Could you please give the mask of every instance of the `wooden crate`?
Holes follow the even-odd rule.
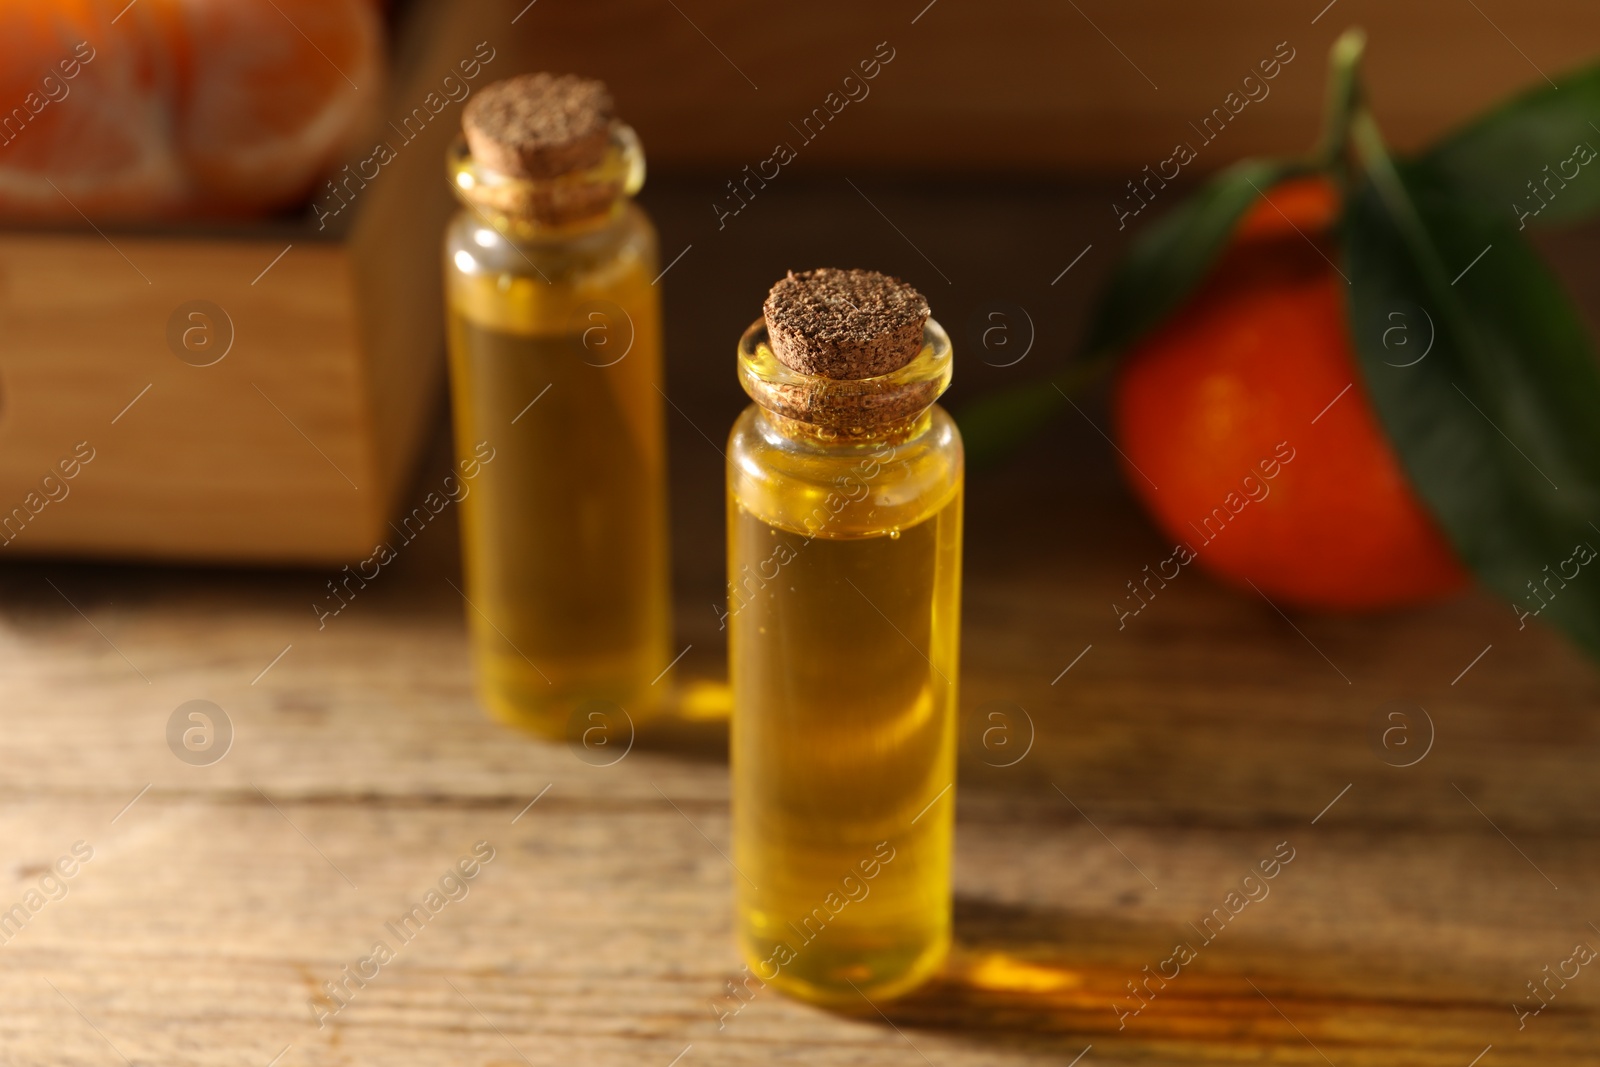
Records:
[[[372,135],[395,146],[397,154],[324,230],[314,221],[183,231],[0,231],[0,557],[37,554],[187,560],[301,563],[363,559],[383,537],[438,408],[443,375],[440,240],[455,203],[444,175],[443,153],[459,129],[461,103],[451,102],[408,141],[392,126]],[[417,3],[401,21],[382,121],[400,121],[487,39],[494,53],[471,87],[518,72],[506,5],[486,0],[464,4]],[[196,300],[221,309],[189,316]]]

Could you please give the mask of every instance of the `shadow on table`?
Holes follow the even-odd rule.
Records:
[[[639,750],[656,752],[698,762],[727,764],[728,756],[728,731],[731,708],[731,691],[726,681],[720,678],[698,677],[671,688],[665,706],[659,714],[638,724],[635,745]]]
[[[1155,925],[958,898],[955,912],[956,948],[942,973],[908,997],[848,1014],[890,1024],[913,1044],[919,1030],[981,1045],[1052,1056],[1067,1065],[1092,1045],[1095,1056],[1183,1063],[1206,1062],[1381,1064],[1405,1063],[1463,1067],[1492,1038],[1509,1045],[1517,1033],[1504,1002],[1474,995],[1458,982],[1438,976],[1424,984],[1336,954],[1312,954],[1240,939],[1225,947]],[[1591,1047],[1598,1021],[1588,1012],[1541,1036],[1541,1049]],[[1165,938],[1193,946],[1192,962],[1175,968],[1172,945],[1157,950]]]

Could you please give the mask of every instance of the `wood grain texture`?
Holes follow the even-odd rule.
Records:
[[[0,516],[9,515],[78,442],[87,441],[97,457],[67,487],[67,496],[18,520],[2,551],[13,554],[300,564],[365,559],[385,532],[399,494],[408,486],[439,401],[443,377],[440,233],[455,204],[442,170],[444,151],[459,130],[459,108],[442,97],[442,80],[491,36],[502,45],[477,82],[521,69],[502,31],[511,17],[504,4],[420,5],[403,24],[388,100],[377,112],[400,121],[426,102],[428,121],[405,134],[380,123],[358,156],[366,160],[381,139],[395,154],[370,182],[354,176],[343,189],[349,205],[328,218],[192,227],[186,232],[0,232]],[[196,300],[216,308],[194,322],[227,354],[208,367],[180,357],[169,338],[169,319]],[[323,188],[317,198],[323,212],[343,201]]]
[[[74,1007],[135,1063],[265,1062],[289,1045],[284,1063],[517,1063],[609,1063],[668,1062],[688,1043],[697,1062],[917,1063],[1062,1063],[1090,1044],[1101,1062],[1322,1063],[1311,1042],[1337,1064],[1464,1064],[1490,1043],[1501,1062],[1586,1063],[1600,990],[1578,981],[1522,1033],[1509,1006],[1528,979],[1586,939],[1596,877],[1591,671],[1544,633],[1501,634],[1495,608],[1474,599],[1373,627],[1355,621],[1298,619],[1303,630],[1361,682],[1346,688],[1276,614],[1194,576],[1159,626],[1118,635],[1094,607],[1095,586],[1134,561],[1147,535],[1115,500],[1093,502],[1134,551],[1115,552],[1080,531],[1061,546],[1015,530],[1004,541],[1019,557],[1000,564],[994,528],[975,523],[968,623],[957,882],[958,952],[945,976],[887,1013],[834,1017],[763,992],[720,1030],[711,1007],[732,975],[730,870],[711,844],[726,848],[726,771],[716,747],[666,752],[650,738],[614,768],[586,767],[565,747],[524,740],[487,723],[470,698],[459,603],[445,581],[454,545],[442,531],[319,634],[303,606],[317,579],[58,569],[49,575],[89,618],[82,618],[32,571],[6,570],[3,834],[10,864],[0,903],[10,903],[77,839],[96,849],[68,892],[0,950],[8,1062],[104,1063],[111,1055]],[[498,853],[474,884],[321,1030],[307,1001],[373,944],[478,839]],[[1197,923],[1281,840],[1297,852],[1263,901],[1251,905],[1124,1031],[1112,1006]],[[1368,706],[1393,690],[1416,693],[1441,725],[1437,751],[1409,771],[1383,765],[1366,743]],[[211,768],[181,766],[164,747],[169,710],[198,695],[222,704],[238,729],[233,752]],[[1015,768],[986,768],[975,711],[992,692],[1018,695],[1038,725],[1036,748]],[[1025,631],[1096,646],[1056,687],[1054,641],[1028,649]],[[1480,662],[1458,696],[1443,676],[1490,638],[1504,657]],[[1452,789],[1461,783],[1528,856],[1527,861]],[[711,674],[714,655],[684,661]],[[1026,584],[1004,572],[1038,566]]]
[[[1189,570],[1121,630],[1110,606],[1144,564],[1167,554],[1121,487],[1089,400],[1003,467],[974,475],[969,488],[956,885],[957,951],[944,975],[883,1013],[828,1014],[762,991],[719,1028],[716,1007],[739,970],[732,935],[725,745],[718,723],[678,724],[642,735],[626,759],[605,768],[491,725],[472,699],[451,522],[434,523],[323,629],[311,608],[331,573],[0,564],[0,915],[80,839],[95,855],[0,951],[0,1063],[213,1065],[390,1064],[729,1064],[1018,1065],[1092,1063],[1350,1065],[1588,1064],[1600,1033],[1600,979],[1586,969],[1520,1031],[1512,1005],[1580,940],[1600,944],[1596,708],[1600,675],[1557,638],[1475,593],[1420,611],[1360,619],[1282,614]],[[794,182],[717,237],[705,237],[700,181],[655,183],[647,196],[669,252],[695,244],[666,280],[678,638],[691,648],[662,684],[721,678],[721,434],[744,402],[732,379],[732,345],[783,265],[869,264],[917,281],[957,341],[957,409],[975,387],[1042,370],[1064,346],[1113,250],[1103,245],[1052,288],[1105,190],[1021,184],[975,191],[872,183],[863,190],[952,277],[950,285],[846,184]],[[496,858],[323,1027],[307,1004],[480,839]],[[232,750],[212,767],[185,766],[166,748],[165,725],[178,704],[199,697],[223,706],[236,729]],[[985,367],[970,322],[998,293],[1033,311],[1038,347],[1018,368]],[[1425,706],[1437,727],[1433,749],[1413,768],[1390,767],[1370,743],[1372,713],[1397,698]],[[1208,944],[1192,930],[1282,841],[1295,859]],[[1011,767],[981,740],[992,700],[1024,707],[1036,728],[1033,749]],[[1134,982],[1185,940],[1199,953],[1137,1016],[1118,1020]],[[1593,307],[1592,234],[1571,239],[1569,280]],[[442,435],[408,499],[434,488],[447,463]]]
[[[87,441],[95,456],[66,486],[69,493],[14,530],[4,552],[204,558],[260,557],[295,560],[359,550],[385,514],[358,369],[351,356],[357,349],[348,257],[336,244],[302,244],[280,277],[250,284],[289,241],[198,242],[119,235],[114,249],[100,236],[0,236],[0,261],[8,279],[0,429],[0,505],[10,515],[77,444]],[[211,367],[182,361],[168,347],[168,319],[181,305],[204,299],[224,310],[193,321],[218,347],[231,329],[232,348]]]

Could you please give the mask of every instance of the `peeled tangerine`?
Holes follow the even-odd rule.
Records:
[[[125,220],[191,215],[240,216],[278,209],[299,201],[363,131],[382,98],[383,32],[375,0],[34,0],[0,0],[0,220]]]

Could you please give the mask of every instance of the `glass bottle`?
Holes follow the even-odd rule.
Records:
[[[908,991],[938,969],[950,943],[963,458],[957,426],[934,401],[950,382],[953,352],[943,328],[926,318],[915,356],[896,371],[862,379],[839,380],[797,372],[775,356],[765,318],[742,335],[737,356],[739,379],[754,402],[736,421],[728,447],[729,642],[733,708],[731,723],[733,834],[738,936],[743,955],[757,978],[807,1000],[857,1006]]]
[[[494,170],[459,140],[448,155],[449,182],[463,206],[446,229],[445,268],[450,373],[457,457],[480,460],[461,500],[464,594],[480,696],[494,717],[548,737],[566,736],[583,717],[622,710],[634,719],[649,715],[655,703],[652,681],[667,664],[670,622],[661,377],[661,340],[657,238],[652,224],[631,198],[644,182],[644,156],[634,131],[613,119],[598,163],[536,179]]]

